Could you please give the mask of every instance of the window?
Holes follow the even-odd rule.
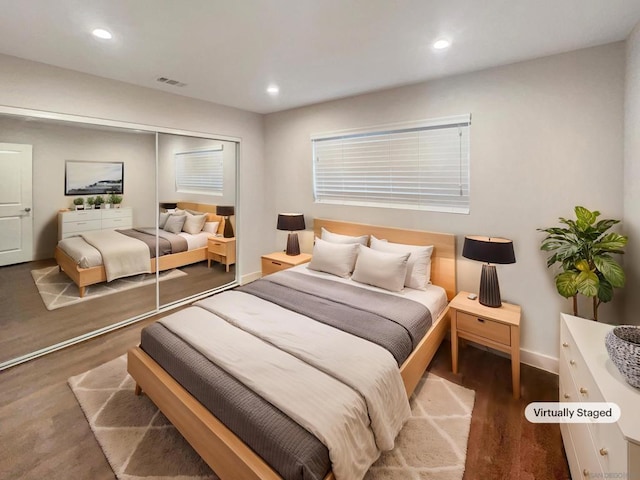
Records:
[[[314,175],[314,194],[316,203],[324,203],[415,209],[460,213],[469,213],[469,140],[471,115],[460,116],[317,135],[312,136]]]
[[[175,154],[176,180],[176,188],[177,192],[206,194],[223,196],[223,147],[221,144],[218,148],[185,152],[180,152]]]

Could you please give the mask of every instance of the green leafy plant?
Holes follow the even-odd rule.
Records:
[[[95,203],[95,197],[91,196],[87,198],[87,204],[93,207]]]
[[[84,199],[81,197],[77,197],[73,199],[73,204],[77,206],[85,205],[84,204]]]
[[[96,206],[100,207],[104,202],[104,198],[100,195],[99,195],[95,197],[95,202],[94,202]]]
[[[612,300],[615,288],[623,287],[625,283],[625,275],[622,268],[612,255],[624,253],[623,249],[627,243],[627,237],[614,232],[606,232],[620,220],[608,219],[598,221],[600,211],[591,211],[581,206],[576,206],[574,210],[577,220],[566,219],[560,216],[559,221],[567,227],[554,227],[538,230],[548,234],[542,242],[540,249],[547,252],[553,252],[547,261],[547,268],[559,263],[561,270],[555,277],[557,291],[565,298],[573,297],[573,314],[578,315],[577,294],[592,298],[594,320],[598,321],[598,306]]]
[[[115,205],[121,204],[123,199],[124,198],[120,195],[113,193],[112,192],[109,196],[109,203],[111,203]]]

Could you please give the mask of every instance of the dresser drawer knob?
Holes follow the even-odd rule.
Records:
[[[590,474],[589,470],[585,469],[583,469],[583,473],[582,471],[584,477],[589,477],[590,475]]]
[[[574,365],[576,364],[575,359],[574,361],[573,359],[569,361],[570,365]]]
[[[562,345],[562,346],[566,348],[570,346],[569,345],[567,342],[563,342]]]
[[[582,386],[579,390],[581,394],[586,395],[588,392],[589,391],[585,388],[583,387]]]
[[[600,455],[603,456],[609,455],[608,454],[608,450],[605,448],[601,448],[599,451]]]
[[[570,395],[566,393],[562,396],[566,399],[569,399],[570,397]]]

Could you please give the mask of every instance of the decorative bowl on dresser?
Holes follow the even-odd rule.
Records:
[[[621,411],[620,419],[614,423],[561,423],[560,428],[573,480],[603,478],[636,479],[640,477],[640,391],[629,385],[610,359],[605,346],[605,338],[614,326],[568,315],[562,313],[560,332],[559,379],[559,394],[561,402],[607,402],[617,404]]]

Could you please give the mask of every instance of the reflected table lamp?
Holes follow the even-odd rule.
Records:
[[[230,238],[234,237],[234,233],[233,228],[229,219],[230,216],[234,215],[234,206],[216,206],[216,215],[223,217],[225,221],[223,233],[223,238]]]
[[[289,231],[287,243],[286,254],[294,256],[300,254],[298,235],[294,232],[303,230],[306,228],[303,214],[295,213],[284,213],[278,215],[277,226],[277,230]]]
[[[462,256],[466,258],[478,261],[485,262],[482,267],[479,295],[479,302],[483,305],[496,308],[502,306],[498,278],[496,268],[494,264],[509,264],[516,263],[512,240],[497,237],[475,236],[466,236],[464,242]]]

